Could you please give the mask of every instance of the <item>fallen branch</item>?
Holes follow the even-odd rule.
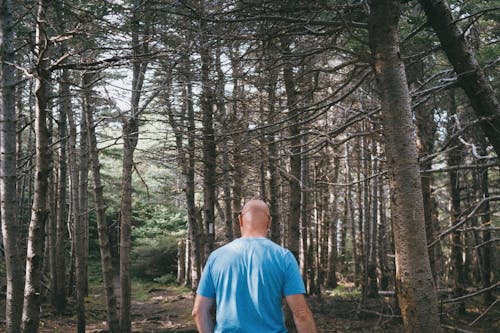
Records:
[[[497,282],[497,283],[493,285],[488,287],[466,295],[455,298],[443,300],[442,303],[444,304],[458,302],[463,300],[469,298],[479,295],[486,292],[490,290],[496,289],[499,285],[500,287],[500,282]]]
[[[442,325],[440,326],[446,329],[451,330],[452,332],[469,333],[474,333],[476,332],[466,330],[451,326],[447,325]]]
[[[484,312],[468,325],[471,326],[472,326],[476,324],[480,319],[486,315],[489,311],[498,301],[498,299],[496,299]]]
[[[403,317],[401,315],[387,314],[382,313],[375,311],[364,309],[360,309],[360,311],[365,313],[374,314],[380,317],[391,318],[399,318]]]

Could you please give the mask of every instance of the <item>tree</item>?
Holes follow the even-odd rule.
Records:
[[[148,53],[148,40],[147,38],[149,23],[144,25],[143,35],[141,35],[141,14],[145,6],[140,0],[134,0],[132,6],[132,18],[130,23],[132,40],[131,44],[132,50],[132,79],[131,108],[129,114],[123,117],[123,142],[121,203],[120,240],[120,326],[121,332],[127,333],[131,331],[130,303],[131,301],[131,278],[130,271],[131,261],[130,257],[131,245],[132,205],[132,177],[134,166],[134,153],[139,137],[139,116],[143,108],[140,108],[140,100],[148,63],[139,57]]]
[[[2,0],[0,6],[0,93],[0,204],[2,235],[6,272],[6,317],[5,329],[7,333],[15,333],[20,331],[22,308],[22,301],[23,273],[19,246],[19,222],[17,214],[17,183],[16,120],[15,100],[16,96],[15,73],[12,64],[14,60],[14,47],[13,4],[11,0]]]
[[[112,263],[112,256],[111,247],[109,239],[109,230],[106,218],[106,207],[103,192],[103,186],[101,178],[101,166],[99,162],[99,153],[97,145],[96,132],[95,130],[96,124],[93,117],[93,111],[90,107],[85,109],[85,123],[87,127],[87,133],[90,159],[92,171],[92,176],[94,185],[93,190],[99,241],[103,282],[106,300],[106,306],[109,330],[112,333],[116,333],[120,332],[119,325],[119,319],[116,306],[117,304],[114,286],[113,282],[114,278]],[[89,83],[94,84],[95,73],[89,74],[92,79]],[[87,89],[92,89],[90,85]]]
[[[457,75],[457,81],[468,97],[484,132],[498,157],[500,156],[500,105],[495,93],[484,72],[477,61],[476,56],[465,37],[464,32],[460,31],[448,5],[446,0],[419,0],[426,14],[429,23],[433,28],[439,39],[443,50],[451,63]]]
[[[406,332],[441,332],[437,303],[437,298],[434,286],[427,252],[421,187],[414,132],[411,116],[411,103],[403,64],[400,57],[398,29],[398,23],[400,15],[400,2],[396,0],[386,0],[371,2],[369,21],[369,39],[373,60],[373,67],[381,95],[383,124],[391,193],[391,206],[394,238],[396,251],[396,280],[398,291],[398,299]]]
[[[208,39],[207,23],[204,18],[207,10],[205,6],[204,0],[200,0],[199,9],[200,20],[199,24],[200,34],[199,51],[201,63],[201,89],[200,106],[202,114],[203,134],[203,163],[204,199],[203,218],[205,226],[206,241],[205,246],[205,258],[214,250],[215,228],[215,213],[216,191],[216,159],[217,155],[214,125],[214,104],[215,100],[214,93],[214,87],[210,80],[211,61],[210,52],[210,43]]]
[[[47,56],[48,48],[46,11],[48,4],[45,0],[38,0],[37,5],[36,46],[36,53],[37,61],[35,71],[35,125],[34,123],[36,146],[34,192],[28,242],[26,266],[26,273],[22,322],[22,333],[38,332],[38,328],[42,290],[41,278],[45,224],[48,217],[47,203],[48,195],[48,179],[51,168],[49,154],[47,119],[48,109],[50,73],[48,69]]]

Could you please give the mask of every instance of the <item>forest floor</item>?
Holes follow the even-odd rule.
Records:
[[[398,316],[394,314],[394,302],[389,298],[384,297],[371,301],[361,310],[359,306],[359,295],[350,291],[348,287],[343,287],[344,293],[333,295],[325,295],[320,298],[316,297],[309,297],[308,301],[314,314],[319,332],[403,332],[401,321]],[[163,333],[172,332],[182,333],[197,332],[190,314],[193,302],[193,296],[189,290],[175,286],[167,286],[156,284],[134,284],[131,310],[133,332]],[[441,319],[446,332],[480,333],[487,332],[500,332],[500,308],[498,304],[491,309],[473,326],[468,325],[482,314],[486,308],[467,307],[468,315],[457,318],[449,314],[454,310],[447,306],[447,314]],[[103,291],[98,287],[91,287],[86,303],[87,325],[87,333],[106,333],[106,316]],[[56,314],[48,308],[42,308],[40,327],[40,333],[69,333],[76,332],[77,320],[73,310],[75,304],[69,303],[67,313],[60,315]],[[0,333],[4,322],[3,299],[0,304]]]

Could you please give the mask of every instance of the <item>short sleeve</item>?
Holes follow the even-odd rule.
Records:
[[[297,261],[291,252],[287,251],[285,258],[286,265],[285,276],[285,282],[283,291],[285,296],[297,294],[305,294],[305,288],[304,284],[299,268]]]
[[[196,293],[205,297],[212,298],[216,298],[215,286],[214,285],[212,277],[210,273],[211,263],[211,261],[210,256],[206,264],[201,276]]]

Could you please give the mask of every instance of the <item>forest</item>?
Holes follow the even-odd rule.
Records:
[[[500,1],[494,0],[153,0],[0,0],[0,210],[2,242],[0,254],[0,330],[8,333],[55,332],[142,332],[135,310],[165,316],[148,326],[147,332],[196,332],[190,317],[192,301],[206,259],[213,250],[240,236],[238,215],[245,201],[257,197],[269,204],[272,221],[268,238],[290,250],[297,258],[319,332],[492,332],[500,330],[499,282],[500,174],[500,108],[498,96],[500,49]],[[147,308],[158,291],[168,293],[157,309]]]

